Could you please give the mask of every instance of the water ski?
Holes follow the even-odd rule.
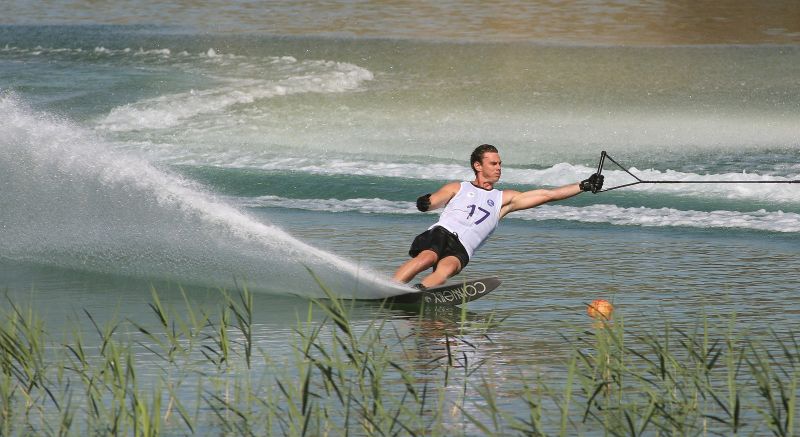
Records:
[[[457,282],[427,289],[416,292],[411,292],[388,298],[386,302],[404,304],[448,305],[447,306],[458,305],[475,300],[480,298],[497,288],[502,282],[496,277],[490,277],[481,279]]]

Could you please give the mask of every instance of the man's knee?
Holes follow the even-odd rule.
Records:
[[[449,256],[442,259],[437,266],[437,270],[441,269],[443,273],[447,274],[448,278],[458,273],[462,268],[460,260],[456,257],[452,256]]]
[[[426,269],[433,266],[439,261],[438,256],[436,253],[430,250],[424,250],[419,253],[415,258],[419,264],[425,266]]]

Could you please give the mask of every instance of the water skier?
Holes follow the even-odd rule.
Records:
[[[420,287],[428,288],[443,284],[449,278],[460,272],[467,264],[473,254],[493,232],[502,218],[513,211],[528,209],[553,201],[567,199],[585,191],[598,191],[602,188],[603,175],[593,174],[584,181],[550,189],[538,189],[522,192],[511,190],[498,190],[493,187],[500,179],[502,162],[497,149],[488,143],[475,148],[471,155],[471,166],[475,174],[475,180],[448,183],[435,192],[420,196],[417,200],[417,208],[423,212],[444,207],[438,221],[427,230],[415,238],[408,253],[412,258],[401,265],[394,274],[394,280],[404,283],[411,281],[418,273],[433,267],[433,271],[421,281]]]

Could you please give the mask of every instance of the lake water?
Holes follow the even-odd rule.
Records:
[[[136,1],[108,9],[67,1],[45,8],[12,1],[0,22],[0,285],[18,302],[31,302],[54,332],[76,321],[85,309],[100,319],[140,317],[150,321],[151,285],[171,304],[181,305],[180,285],[197,304],[214,306],[218,289],[245,284],[254,291],[256,336],[277,360],[292,353],[285,341],[307,310],[307,296],[323,296],[308,267],[340,296],[381,297],[392,291],[386,279],[404,259],[412,238],[435,221],[435,213],[417,213],[413,201],[449,181],[470,179],[468,155],[478,144],[491,143],[500,149],[505,171],[498,187],[521,190],[579,182],[595,171],[602,150],[645,180],[718,181],[788,181],[800,179],[800,22],[795,2],[773,2],[760,8],[743,1],[717,8],[654,2],[602,2],[557,8],[547,3],[373,2],[327,2],[318,4],[231,2],[171,3]],[[459,277],[500,276],[502,288],[467,307],[472,318],[507,317],[476,353],[493,361],[495,373],[552,372],[569,350],[562,337],[590,325],[584,306],[596,297],[611,300],[630,329],[657,330],[664,322],[693,327],[707,317],[726,325],[734,313],[743,333],[789,332],[800,322],[800,184],[722,184],[643,184],[599,194],[588,194],[508,216]],[[382,318],[403,330],[437,331],[430,319],[361,304],[353,310],[356,324]],[[633,182],[623,170],[605,161],[606,188]],[[514,391],[511,377],[498,386]]]

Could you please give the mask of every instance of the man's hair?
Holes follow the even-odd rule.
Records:
[[[472,168],[474,173],[477,175],[477,171],[474,166],[474,162],[482,163],[483,158],[484,154],[488,152],[493,153],[499,153],[496,147],[492,145],[488,144],[483,144],[474,149],[471,155],[470,167]]]

